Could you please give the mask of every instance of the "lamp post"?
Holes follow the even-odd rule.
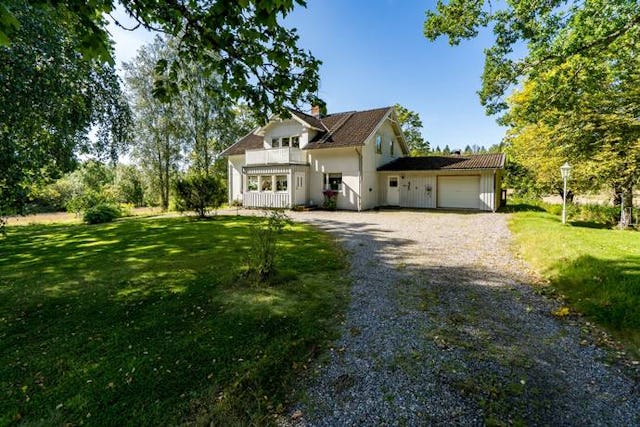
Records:
[[[560,168],[562,179],[563,177],[563,198],[562,219],[562,223],[566,225],[566,206],[567,184],[567,180],[570,174],[571,166],[566,161]]]

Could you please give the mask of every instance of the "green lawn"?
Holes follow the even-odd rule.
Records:
[[[563,227],[558,216],[538,211],[513,212],[510,226],[515,235],[519,250],[528,262],[550,280],[553,287],[566,297],[570,306],[605,327],[625,343],[637,357],[640,353],[640,232],[581,226],[577,223]]]
[[[293,379],[336,331],[337,319],[347,300],[344,258],[328,236],[303,225],[290,226],[281,238],[279,283],[263,288],[246,286],[237,280],[249,245],[251,218],[219,217],[205,222],[188,218],[128,219],[105,225],[60,225],[9,227],[8,236],[0,242],[0,426],[23,420],[29,424],[170,425],[185,422],[265,423],[290,394]]]

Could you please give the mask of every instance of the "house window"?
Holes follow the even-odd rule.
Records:
[[[393,156],[394,154],[394,141],[392,140],[389,141],[390,149],[390,156]]]
[[[271,147],[273,148],[286,147],[294,147],[299,148],[299,136],[288,136],[290,137],[272,138],[271,141]]]
[[[376,135],[375,143],[376,153],[378,154],[382,154],[382,139],[380,135]]]
[[[336,191],[342,191],[342,173],[329,173],[324,175],[324,189],[330,189]]]
[[[279,175],[277,176],[276,177],[276,191],[282,192],[286,192],[288,189],[287,175]]]
[[[247,190],[250,191],[258,191],[258,176],[252,175],[248,176],[247,177]]]
[[[260,179],[260,191],[272,191],[272,177],[270,176],[261,176]]]

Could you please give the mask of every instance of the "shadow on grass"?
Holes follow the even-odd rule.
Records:
[[[561,273],[551,281],[556,288],[560,290],[579,311],[607,327],[624,335],[636,335],[633,343],[640,353],[640,256],[630,256],[620,259],[612,260],[600,259],[590,256],[581,256],[567,264],[567,262],[554,266]]]
[[[610,225],[598,222],[590,221],[569,221],[570,226],[578,227],[596,229],[610,229],[611,227]]]
[[[134,420],[141,425],[173,425],[187,421],[205,424],[227,420],[233,424],[262,424],[272,409],[285,399],[295,372],[291,365],[302,365],[316,349],[335,333],[336,316],[346,300],[342,256],[324,234],[297,225],[286,230],[282,237],[288,242],[279,249],[288,269],[276,286],[261,288],[241,286],[235,280],[251,241],[250,227],[258,218],[223,217],[197,222],[189,218],[133,219],[105,225],[41,226],[14,229],[0,247],[0,384],[0,426],[18,421],[55,425],[89,423],[100,425],[122,425]]]
[[[545,212],[546,210],[539,206],[533,204],[525,203],[518,203],[516,204],[508,204],[500,208],[499,212],[505,213],[524,212]]]

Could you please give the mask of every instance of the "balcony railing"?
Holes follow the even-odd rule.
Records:
[[[306,157],[303,151],[298,148],[292,147],[284,147],[282,148],[247,150],[246,153],[246,165],[286,164],[306,164]]]

